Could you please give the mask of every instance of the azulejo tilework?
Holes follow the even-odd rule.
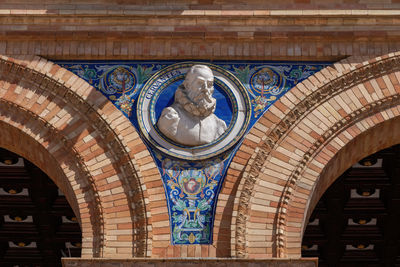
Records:
[[[213,64],[200,63],[208,66],[213,72],[215,78],[214,83],[215,92],[214,95],[218,98],[217,104],[216,113],[224,119],[228,128],[222,136],[210,144],[193,147],[184,146],[173,142],[161,134],[157,127],[157,121],[160,116],[161,111],[173,101],[173,97],[178,85],[182,83],[184,76],[195,62],[187,62],[174,64],[159,71],[146,83],[140,92],[137,111],[138,124],[144,137],[150,143],[157,149],[170,156],[182,159],[191,160],[200,160],[216,156],[225,152],[234,146],[242,137],[247,129],[251,115],[250,100],[247,91],[238,79],[229,72]]]
[[[169,212],[172,244],[211,244],[215,207],[225,174],[234,155],[241,143],[243,137],[270,106],[293,86],[331,63],[289,62],[200,62],[146,61],[107,61],[63,62],[55,62],[75,73],[99,90],[125,114],[140,133],[151,153],[159,169],[163,180]],[[182,82],[187,71],[194,64],[202,64],[210,67],[214,75],[214,96],[217,101],[215,115],[226,123],[228,131],[210,144],[194,147],[186,147],[170,140],[157,129],[156,123],[163,109],[173,104],[175,91]]]
[[[208,244],[211,239],[214,212],[216,200],[224,175],[231,158],[221,157],[201,162],[191,162],[171,159],[158,154],[156,157],[156,161],[160,168],[163,178],[165,190],[168,197],[168,201],[170,215],[172,240],[173,244]]]

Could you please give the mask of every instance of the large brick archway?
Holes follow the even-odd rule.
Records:
[[[66,70],[46,60],[36,57],[17,59],[0,57],[0,116],[1,146],[25,157],[47,173],[65,194],[80,221],[83,237],[82,257],[128,257],[148,255],[151,247],[149,240],[149,226],[146,211],[146,192],[141,171],[144,164],[134,156],[146,149],[132,125],[107,99],[85,82]]]
[[[248,134],[232,163],[219,197],[214,229],[214,244],[209,246],[170,246],[166,201],[159,173],[148,151],[130,122],[103,96],[85,82],[59,66],[38,57],[15,59],[4,57],[0,58],[0,131],[1,135],[0,146],[26,157],[49,175],[66,195],[76,214],[80,217],[83,234],[83,257],[131,258],[144,256],[161,257],[176,257],[195,256],[264,258],[269,257],[300,257],[300,248],[303,228],[314,205],[324,191],[342,171],[359,159],[378,150],[399,142],[399,106],[400,55],[393,54],[368,61],[358,65],[343,64],[325,69],[297,86],[273,105]],[[379,135],[386,135],[381,141]],[[371,146],[363,146],[367,141]]]
[[[378,150],[400,142],[399,109],[400,101],[399,70],[400,54],[392,54],[370,60],[356,66],[349,64],[342,64],[335,68],[327,68],[298,85],[278,101],[271,108],[250,132],[235,158],[230,177],[229,173],[223,190],[233,195],[236,187],[236,197],[231,197],[231,207],[222,207],[229,202],[229,196],[217,203],[223,214],[227,210],[231,209],[231,256],[254,258],[274,257],[291,258],[300,257],[302,232],[313,207],[323,192],[345,169],[358,160]]]

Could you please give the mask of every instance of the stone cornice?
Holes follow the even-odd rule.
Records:
[[[68,267],[85,265],[92,266],[107,264],[120,267],[129,265],[130,266],[138,265],[146,267],[155,266],[164,266],[169,267],[179,265],[179,266],[188,265],[195,267],[200,266],[215,266],[226,267],[234,265],[238,265],[247,267],[252,266],[272,266],[283,267],[285,266],[310,267],[318,265],[318,259],[309,257],[308,258],[288,259],[269,258],[251,259],[214,258],[163,258],[159,259],[153,258],[152,259],[146,258],[113,259],[105,258],[93,258],[89,259],[79,258],[63,258],[62,260],[63,266]]]
[[[146,33],[158,37],[177,37],[183,33],[191,33],[191,37],[208,37],[203,33],[238,33],[238,37],[248,38],[255,37],[261,38],[270,36],[269,34],[279,33],[276,37],[297,34],[297,36],[311,37],[320,34],[324,38],[335,33],[354,32],[356,37],[366,36],[380,32],[394,36],[399,35],[398,30],[400,22],[400,10],[254,10],[239,11],[235,10],[173,10],[151,11],[125,10],[108,12],[111,10],[74,10],[70,12],[66,10],[59,10],[53,13],[48,10],[10,10],[0,9],[0,31],[5,35],[22,32],[29,37],[29,32],[54,33],[60,34],[64,33],[99,33],[103,34],[120,33],[119,38],[124,39],[126,34],[133,33]]]
[[[356,17],[389,16],[391,17],[400,15],[400,9],[295,9],[291,10],[285,9],[251,9],[251,7],[242,10],[236,9],[198,9],[176,8],[174,9],[159,7],[151,9],[140,6],[131,6],[131,9],[122,9],[108,8],[100,9],[78,8],[73,6],[63,9],[8,9],[2,8],[0,4],[0,16],[8,16],[13,15],[22,16],[35,16],[39,15],[44,16],[73,16],[112,17],[155,16],[192,17],[202,17],[206,16],[211,17],[272,17],[285,17],[289,16],[294,17],[316,17],[320,16],[325,17]]]
[[[348,56],[370,56],[390,53],[398,50],[397,45],[400,41],[400,9],[378,9],[374,10],[360,9],[327,9],[321,10],[303,9],[275,10],[257,9],[251,10],[249,5],[240,10],[236,7],[218,9],[214,5],[204,9],[170,6],[127,6],[125,9],[118,5],[113,8],[104,4],[91,9],[89,5],[43,5],[39,3],[31,9],[13,4],[7,10],[5,5],[0,3],[0,54],[17,55],[35,54],[50,59],[155,59],[202,59],[223,60],[228,59],[245,60],[323,60],[336,61]]]

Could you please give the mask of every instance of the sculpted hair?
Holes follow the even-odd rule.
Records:
[[[190,85],[193,81],[196,76],[195,75],[196,72],[201,69],[206,70],[212,75],[213,75],[212,71],[208,66],[204,65],[193,65],[187,73],[185,77],[183,84],[186,89],[190,87]]]

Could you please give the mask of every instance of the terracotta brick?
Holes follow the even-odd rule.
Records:
[[[110,231],[119,227],[128,230],[147,227],[148,244],[144,255],[155,257],[235,257],[238,210],[246,190],[250,190],[249,222],[265,224],[265,229],[271,229],[277,215],[286,220],[285,234],[296,234],[299,217],[311,213],[304,205],[310,197],[307,187],[316,186],[316,194],[321,194],[336,177],[331,173],[326,182],[319,187],[317,176],[332,165],[342,170],[346,162],[353,162],[356,152],[368,153],[355,143],[376,135],[376,130],[387,131],[390,119],[400,114],[398,109],[375,114],[361,120],[355,126],[346,128],[332,140],[327,140],[318,152],[312,151],[306,165],[298,174],[286,207],[287,213],[281,213],[277,199],[285,195],[288,184],[304,156],[332,125],[359,108],[400,92],[398,72],[366,81],[332,99],[310,109],[308,113],[298,119],[261,163],[256,161],[258,153],[264,149],[264,140],[287,113],[313,92],[320,90],[322,86],[361,68],[398,55],[394,53],[375,58],[375,55],[398,51],[399,33],[393,30],[399,24],[394,18],[398,11],[388,3],[375,4],[373,11],[368,9],[363,1],[342,1],[320,4],[302,0],[291,0],[284,3],[277,10],[275,1],[263,1],[261,11],[258,0],[247,1],[245,8],[220,11],[221,7],[232,3],[222,0],[218,6],[210,5],[209,1],[196,1],[192,6],[176,0],[167,7],[152,3],[143,11],[140,5],[118,4],[101,1],[95,5],[70,5],[34,3],[35,8],[29,9],[22,3],[0,4],[0,13],[7,15],[0,18],[0,54],[28,55],[20,59],[4,58],[49,76],[53,80],[65,84],[66,89],[79,94],[96,117],[99,113],[130,152],[124,159],[132,164],[139,177],[138,184],[131,183],[131,178],[120,172],[118,164],[110,164],[112,151],[107,149],[108,139],[98,136],[85,143],[85,137],[97,131],[91,117],[87,117],[71,103],[64,103],[59,96],[47,96],[41,87],[29,88],[15,80],[1,83],[0,96],[4,100],[39,114],[73,143],[74,150],[64,151],[51,131],[37,132],[44,127],[34,120],[22,120],[18,114],[4,114],[7,120],[2,117],[0,131],[20,137],[21,142],[6,146],[23,155],[30,156],[37,165],[43,167],[68,195],[76,213],[81,214],[84,237],[92,236],[93,209],[87,202],[93,198],[83,187],[91,183],[88,179],[93,179],[93,189],[104,205],[102,217],[119,219],[131,218],[132,222],[111,223],[105,226],[105,237],[123,242],[130,242],[132,234]],[[154,166],[145,146],[128,120],[97,91],[71,73],[34,54],[48,58],[67,59],[158,59],[185,60],[189,59],[266,60],[323,60],[336,61],[343,57],[354,56],[329,67],[293,88],[287,96],[274,104],[252,129],[234,158],[220,194],[214,228],[215,244],[208,246],[172,246],[165,238],[169,238],[169,224],[164,189],[158,169]],[[247,257],[258,258],[276,256],[272,234],[268,231],[248,236],[261,237],[271,243],[248,240]],[[288,238],[282,255],[293,257],[300,256],[299,235]],[[105,255],[112,257],[116,252],[133,257],[132,250],[109,241],[104,247]],[[254,187],[248,188],[246,182],[253,165],[260,164]],[[136,200],[145,203],[146,217],[136,218]],[[79,156],[89,168],[89,176],[83,176],[87,169],[80,169],[71,163]],[[28,154],[24,146],[32,146],[41,152],[41,158]],[[87,241],[83,255],[90,257],[93,244]],[[70,115],[60,114],[65,106],[71,107]],[[151,189],[135,196],[129,195],[131,189],[138,193],[143,189]],[[68,118],[77,118],[74,124],[67,127]],[[395,139],[395,133],[390,133],[386,145]],[[254,224],[243,231],[257,231]],[[341,151],[347,151],[347,158],[343,156]],[[24,129],[28,125],[33,132]],[[50,166],[62,166],[61,170]],[[378,25],[379,29],[369,30]]]

